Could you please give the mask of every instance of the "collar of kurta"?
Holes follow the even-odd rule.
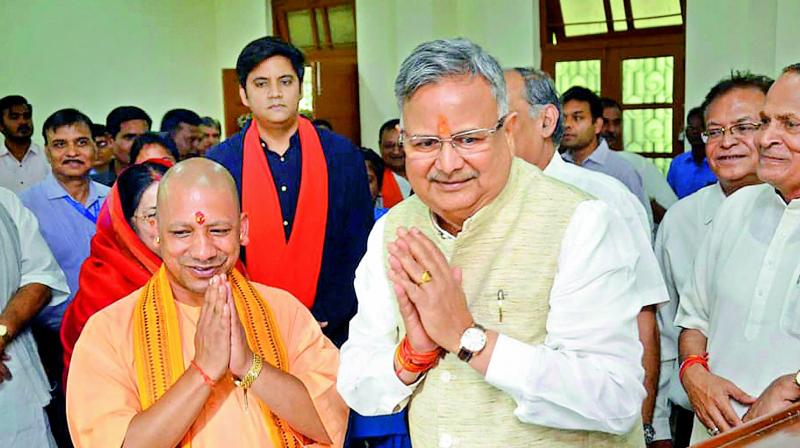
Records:
[[[511,201],[518,189],[522,168],[522,164],[528,163],[516,157],[513,157],[507,181],[500,193],[491,201],[465,220],[459,233],[455,236],[446,231],[438,224],[436,216],[431,210],[430,214],[430,218],[434,227],[441,238],[447,240],[457,239],[462,235],[466,234],[479,227],[492,221],[499,210],[501,209]],[[537,167],[536,171],[542,172]]]

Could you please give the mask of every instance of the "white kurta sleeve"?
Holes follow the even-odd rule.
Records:
[[[713,295],[710,287],[709,280],[714,278],[713,272],[717,254],[714,228],[718,227],[713,223],[711,229],[702,243],[694,260],[690,277],[684,286],[678,285],[680,298],[674,324],[685,329],[695,329],[700,331],[708,337],[709,321],[709,312],[711,308],[710,300]]]
[[[602,431],[619,434],[628,432],[639,419],[645,392],[643,385],[642,348],[638,338],[637,316],[642,305],[635,288],[634,268],[638,254],[618,215],[610,212],[605,204],[599,201],[587,201],[578,207],[564,235],[558,262],[558,271],[551,291],[546,341],[539,345],[531,345],[500,335],[487,371],[486,381],[511,395],[517,405],[514,414],[520,421],[556,428]]]
[[[400,405],[412,394],[415,385],[408,386],[398,379],[394,369],[394,352],[398,342],[398,327],[399,317],[389,281],[385,271],[383,238],[386,218],[381,218],[374,226],[368,239],[367,251],[356,270],[355,289],[358,300],[358,311],[350,323],[349,338],[341,348],[340,365],[337,382],[337,390],[350,407],[360,414],[367,416],[391,414],[400,410]]]
[[[38,221],[33,213],[24,206],[14,193],[4,189],[0,189],[0,202],[6,209],[17,227],[20,241],[20,248],[22,257],[20,270],[21,274],[20,286],[35,283],[39,283],[51,287],[52,297],[48,305],[52,306],[60,304],[66,300],[70,292],[64,275],[39,231]]]

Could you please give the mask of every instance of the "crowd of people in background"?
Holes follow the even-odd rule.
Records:
[[[223,139],[220,121],[180,107],[164,113],[156,133],[151,115],[133,104],[116,107],[98,124],[73,106],[58,110],[34,127],[31,104],[20,94],[0,98],[0,391],[0,405],[15,412],[0,420],[0,445],[7,446],[328,446],[370,447],[541,446],[610,446],[685,447],[800,401],[797,248],[800,230],[800,64],[789,66],[775,78],[738,70],[711,86],[702,104],[688,110],[684,134],[689,150],[673,158],[666,176],[644,155],[625,150],[623,106],[580,85],[559,93],[550,75],[534,67],[505,68],[475,43],[459,38],[422,43],[403,61],[393,88],[400,112],[377,129],[374,149],[356,146],[323,117],[305,117],[298,112],[305,62],[303,52],[277,37],[263,37],[246,45],[236,63],[241,99],[252,115],[240,130]],[[44,146],[33,142],[34,129],[40,128]]]

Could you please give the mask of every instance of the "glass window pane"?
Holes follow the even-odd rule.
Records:
[[[672,153],[672,124],[673,112],[671,108],[623,110],[623,137],[625,151],[648,153]]]
[[[586,87],[599,94],[601,78],[600,60],[583,60],[581,61],[568,61],[556,62],[555,69],[555,81],[559,94],[564,92],[573,86],[581,86]]]
[[[314,106],[313,102],[314,90],[314,86],[316,74],[313,65],[305,65],[304,76],[302,84],[302,96],[299,103],[299,112],[302,114],[306,114],[312,117],[314,116]]]
[[[561,0],[561,9],[562,15],[565,25],[565,35],[568,37],[592,34],[606,33],[608,30],[606,23],[606,18],[603,4],[603,0]]]
[[[654,163],[665,178],[669,170],[669,167],[673,159],[671,158],[649,158],[648,160]]]
[[[325,29],[324,16],[324,9],[318,8],[313,11],[315,11],[316,24],[317,28],[318,41],[320,44],[320,48],[326,45]]]
[[[638,29],[682,24],[682,20],[680,4],[680,0],[631,0],[631,8],[634,18],[634,27]]]
[[[305,48],[314,47],[314,42],[311,19],[311,10],[302,10],[298,11],[291,11],[287,13],[287,19],[290,39],[291,43],[300,48]]]
[[[334,46],[345,44],[355,44],[356,40],[356,35],[354,13],[353,5],[342,5],[328,8],[328,16],[331,34],[331,39]]]
[[[614,22],[613,27],[614,31],[624,31],[628,29],[626,20],[626,16],[624,6],[624,0],[611,0],[611,4],[612,18]]]
[[[622,66],[623,78],[622,90],[623,94],[623,104],[664,103],[671,103],[673,99],[674,60],[673,56],[632,59],[623,60]]]

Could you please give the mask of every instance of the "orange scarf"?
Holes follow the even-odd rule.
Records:
[[[256,123],[252,122],[244,137],[242,196],[243,211],[250,217],[250,242],[247,248],[247,267],[251,280],[289,291],[310,310],[314,303],[322,259],[328,209],[328,176],[326,160],[317,132],[309,120],[299,116],[298,125],[302,154],[301,183],[295,217],[290,238],[286,241],[279,198],[260,139]]]
[[[403,200],[404,198],[392,171],[388,168],[385,168],[383,178],[383,182],[381,194],[383,201],[383,207],[390,208]]]
[[[176,306],[166,272],[164,265],[148,282],[143,289],[134,312],[134,358],[140,402],[143,410],[148,409],[170,388],[185,371],[182,343]],[[274,317],[268,303],[237,270],[233,269],[229,274],[233,298],[239,318],[243,324],[249,348],[267,363],[284,372],[288,371],[287,354]],[[293,432],[287,423],[270,411],[262,401],[258,400],[268,432],[275,447],[302,447],[302,438]],[[179,445],[183,448],[191,447],[190,430]]]

